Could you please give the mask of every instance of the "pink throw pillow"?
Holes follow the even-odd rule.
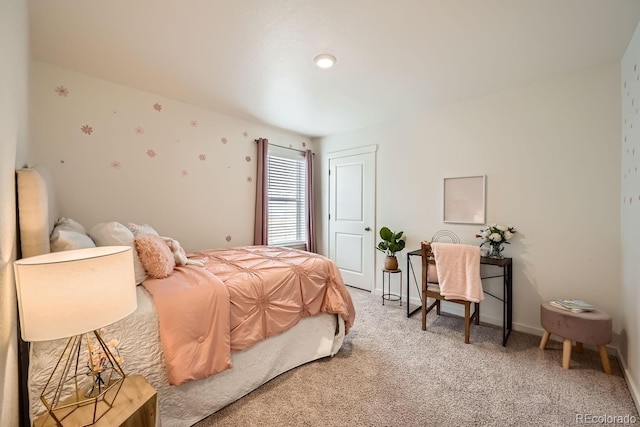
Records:
[[[165,278],[169,276],[176,266],[173,254],[167,243],[161,237],[154,235],[140,235],[135,238],[135,246],[142,264],[149,277],[159,279]]]

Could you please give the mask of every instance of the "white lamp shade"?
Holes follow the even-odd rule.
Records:
[[[107,246],[58,252],[21,259],[14,262],[14,267],[22,337],[25,341],[43,341],[69,337],[96,330],[116,322],[132,313],[137,307],[136,288],[132,249],[128,246]]]

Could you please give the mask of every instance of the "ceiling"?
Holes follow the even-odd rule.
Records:
[[[365,127],[415,112],[436,108],[471,98],[491,94],[620,60],[640,19],[640,0],[182,0],[28,0],[32,53],[35,59],[226,114],[294,131],[311,137],[324,136]],[[331,70],[320,70],[312,61],[319,53],[332,53],[339,60]]]

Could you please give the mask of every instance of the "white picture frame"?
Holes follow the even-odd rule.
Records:
[[[484,224],[486,216],[485,205],[486,179],[485,175],[473,176],[444,178],[443,187],[443,222],[448,223],[471,224]]]

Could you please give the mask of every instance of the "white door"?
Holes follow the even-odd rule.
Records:
[[[340,270],[345,283],[350,286],[370,291],[374,289],[375,227],[374,221],[375,207],[375,146],[328,154],[329,156],[329,256],[336,264]]]

